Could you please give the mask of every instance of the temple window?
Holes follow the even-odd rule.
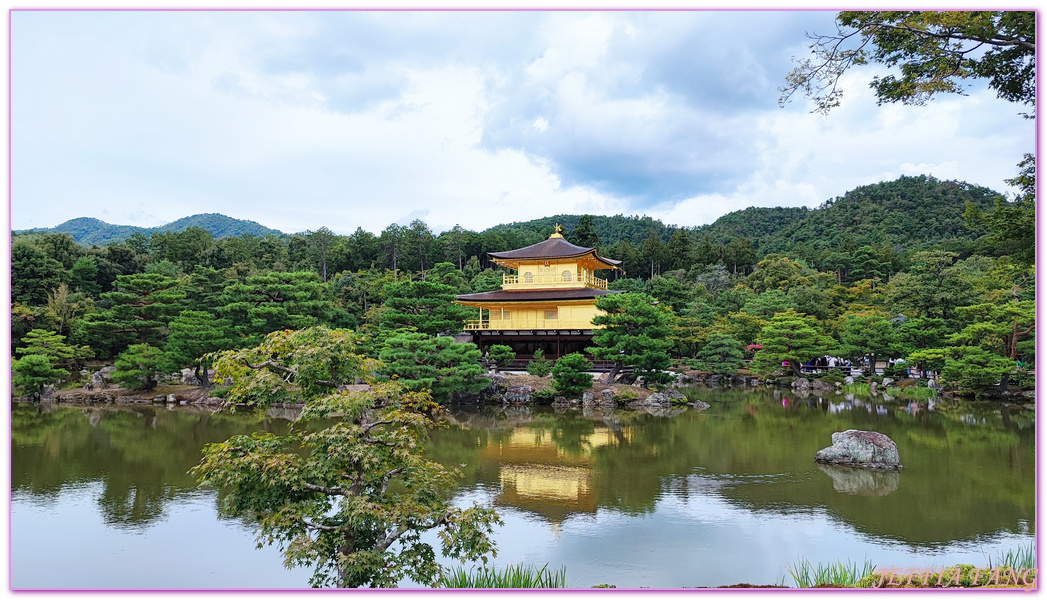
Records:
[[[564,282],[568,282],[572,281],[572,273],[566,270],[562,272],[562,281]]]
[[[523,279],[524,283],[530,284],[534,282],[534,275],[530,272],[525,272],[523,276]]]
[[[544,318],[547,320],[552,320],[557,319],[558,309],[554,308],[554,309],[544,311]]]

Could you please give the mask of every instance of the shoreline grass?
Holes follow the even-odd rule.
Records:
[[[539,568],[529,565],[508,565],[502,570],[485,567],[467,570],[463,567],[453,567],[443,572],[436,586],[440,588],[521,589],[552,588],[566,588],[566,566],[552,572],[546,564]]]
[[[850,562],[836,561],[823,566],[820,562],[815,566],[805,558],[787,567],[787,571],[798,588],[809,588],[825,584],[837,586],[855,587],[857,583],[873,574],[875,567],[868,559],[862,564]]]

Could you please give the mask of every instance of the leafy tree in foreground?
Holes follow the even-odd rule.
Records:
[[[964,93],[961,81],[972,78],[985,78],[1000,98],[1029,105],[1035,104],[1035,11],[844,11],[837,14],[838,33],[831,35],[815,35],[810,47],[815,58],[802,60],[788,76],[779,103],[784,106],[795,92],[800,91],[816,102],[818,112],[826,113],[840,104],[842,92],[837,86],[848,68],[873,62],[900,68],[900,76],[875,77],[871,83],[879,101],[921,105],[938,93]]]
[[[12,361],[12,385],[23,388],[24,392],[30,394],[36,399],[40,399],[46,386],[59,382],[70,373],[64,369],[55,368],[47,356],[39,355],[28,355],[16,360]]]
[[[791,310],[778,314],[765,326],[756,340],[762,347],[755,354],[750,367],[755,373],[768,374],[780,370],[784,366],[788,366],[796,377],[802,376],[799,366],[814,357],[825,354],[833,344],[832,339],[820,333],[815,327],[811,318]]]
[[[721,375],[734,375],[744,364],[743,344],[734,337],[723,334],[710,334],[704,346],[700,351],[697,356],[703,368]]]
[[[590,351],[596,359],[615,361],[615,366],[606,378],[607,383],[613,381],[618,369],[623,366],[633,367],[635,373],[644,377],[644,385],[666,383],[673,378],[672,374],[664,372],[671,366],[669,351],[674,342],[670,339],[672,314],[668,308],[658,304],[649,295],[630,293],[602,296],[595,304],[603,313],[593,318],[592,324],[603,328],[594,331],[593,342],[597,346]]]
[[[557,393],[569,398],[577,398],[592,386],[593,376],[586,372],[592,366],[581,353],[574,352],[558,359],[551,369],[552,375],[552,386]]]
[[[154,390],[158,382],[157,375],[163,372],[165,357],[161,350],[147,344],[137,344],[129,347],[116,358],[112,375],[113,380],[129,388],[149,391]]]
[[[258,348],[218,354],[216,371],[235,380],[230,399],[260,405],[279,399],[292,399],[306,404],[287,437],[263,432],[204,447],[204,458],[191,472],[205,485],[227,491],[221,498],[221,509],[225,514],[251,516],[257,527],[259,543],[280,545],[288,567],[311,566],[315,569],[310,582],[314,587],[392,587],[406,577],[424,585],[434,585],[441,572],[431,545],[419,537],[428,530],[438,530],[444,556],[483,563],[496,552],[490,535],[494,526],[501,523],[493,510],[475,506],[460,510],[449,503],[456,474],[423,457],[423,447],[431,422],[423,412],[434,408],[426,392],[406,392],[396,382],[374,383],[369,376],[378,363],[355,352],[360,340],[351,331],[319,327],[295,332],[272,332]],[[338,392],[338,385],[353,383],[359,379],[372,384],[368,392]],[[313,433],[300,427],[313,419],[333,419],[337,422]],[[266,392],[275,384],[281,391],[276,397]]]

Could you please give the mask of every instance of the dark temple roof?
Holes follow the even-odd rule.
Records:
[[[591,299],[613,294],[623,293],[621,290],[607,290],[591,288],[577,288],[557,289],[552,289],[520,291],[500,290],[469,294],[457,295],[457,300],[463,302],[503,302],[563,300],[578,300]]]
[[[499,260],[517,261],[524,260],[543,260],[559,258],[568,258],[579,257],[589,254],[595,259],[606,264],[611,267],[617,267],[622,261],[605,258],[597,255],[594,249],[575,245],[563,238],[554,234],[554,236],[535,244],[518,249],[504,252],[489,252],[488,255],[494,259]]]

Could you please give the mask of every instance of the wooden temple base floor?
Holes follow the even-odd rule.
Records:
[[[503,345],[511,347],[519,359],[531,359],[537,349],[541,349],[545,358],[553,360],[570,353],[578,352],[585,354],[585,350],[592,346],[592,329],[588,330],[481,330],[464,332],[456,336],[456,341],[469,341],[476,344],[484,354],[492,345]]]

